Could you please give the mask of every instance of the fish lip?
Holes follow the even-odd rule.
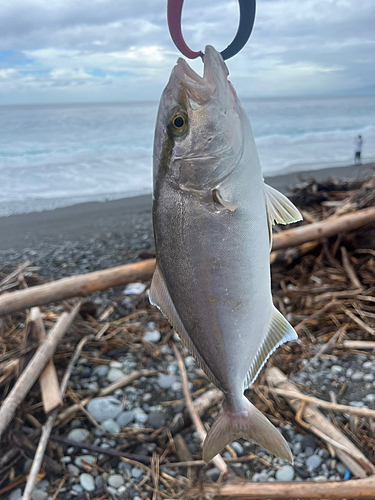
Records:
[[[207,45],[205,48],[204,59],[204,74],[203,78],[208,82],[216,86],[219,84],[226,84],[223,82],[227,82],[227,78],[229,74],[227,66],[220,53],[211,45]]]

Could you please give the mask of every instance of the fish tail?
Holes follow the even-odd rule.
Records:
[[[225,448],[226,445],[241,437],[245,439],[256,443],[269,452],[292,463],[293,463],[293,457],[288,444],[280,433],[260,411],[243,396],[240,405],[240,410],[233,411],[226,398],[220,411],[218,416],[209,430],[203,445],[203,461],[208,462]]]

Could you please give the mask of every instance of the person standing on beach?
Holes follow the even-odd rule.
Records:
[[[361,135],[358,135],[357,139],[355,141],[355,156],[354,161],[355,159],[355,164],[359,163],[360,165],[361,161],[361,152],[362,148],[363,140]]]

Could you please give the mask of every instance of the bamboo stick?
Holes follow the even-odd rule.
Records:
[[[3,403],[0,409],[0,438],[8,426],[18,406],[24,399],[44,368],[53,355],[58,344],[66,332],[70,327],[81,306],[81,300],[72,310],[70,313],[63,313],[50,331],[48,336],[38,349],[30,362],[17,381],[12,390]]]

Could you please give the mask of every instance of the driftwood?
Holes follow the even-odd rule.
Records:
[[[342,344],[344,348],[353,349],[359,349],[370,350],[375,349],[375,341],[358,341],[345,340]]]
[[[63,279],[50,283],[36,286],[23,290],[12,293],[3,294],[0,298],[0,316],[23,309],[41,305],[70,298],[83,296],[112,287],[123,285],[140,280],[146,281],[151,279],[155,265],[155,259],[151,259],[141,262],[117,267],[109,269]]]
[[[301,499],[326,499],[359,498],[373,500],[375,496],[375,475],[364,479],[344,481],[304,482],[273,482],[261,483],[246,481],[238,481],[219,486],[215,485],[205,485],[203,491],[206,497],[198,497],[199,492],[197,490],[197,497],[192,495],[196,492],[191,491],[191,498],[214,498],[216,499],[225,498],[249,500],[254,499],[292,500]]]
[[[375,467],[359,449],[345,436],[318,410],[314,406],[307,404],[302,408],[300,400],[293,399],[293,396],[284,396],[290,406],[298,413],[299,410],[303,410],[302,418],[306,423],[310,430],[326,441],[331,444],[335,452],[339,458],[351,471],[355,476],[363,478],[367,476],[367,472],[375,473]],[[293,383],[291,383],[285,375],[277,367],[271,367],[266,374],[266,379],[270,387],[273,387],[289,391],[294,394],[303,396]]]
[[[318,240],[322,238],[330,237],[342,232],[352,231],[364,226],[375,222],[375,206],[352,213],[344,215],[335,219],[330,219],[297,228],[284,231],[274,236],[272,251],[284,249],[290,247],[298,246],[309,241]]]
[[[18,406],[24,399],[50,359],[55,351],[58,344],[66,332],[70,327],[81,306],[81,301],[68,313],[63,313],[51,330],[48,336],[38,349],[27,367],[17,381],[12,390],[0,408],[0,438],[8,426]]]
[[[58,301],[73,297],[84,296],[94,292],[117,286],[122,286],[131,282],[151,280],[155,265],[155,259],[149,259],[142,262],[118,267],[63,279],[47,284],[32,287],[28,289],[0,295],[0,316],[23,309]],[[274,235],[272,250],[279,250],[303,244],[308,242],[335,235],[342,232],[351,231],[363,226],[375,223],[375,207],[371,207],[333,219],[329,219],[304,226],[284,231]]]
[[[42,398],[45,413],[48,414],[53,410],[62,404],[62,400],[56,370],[52,359],[50,359],[39,377],[39,383],[41,388]],[[30,323],[33,323],[35,327],[37,339],[41,342],[47,337],[39,307],[35,307],[30,309],[29,319]]]

